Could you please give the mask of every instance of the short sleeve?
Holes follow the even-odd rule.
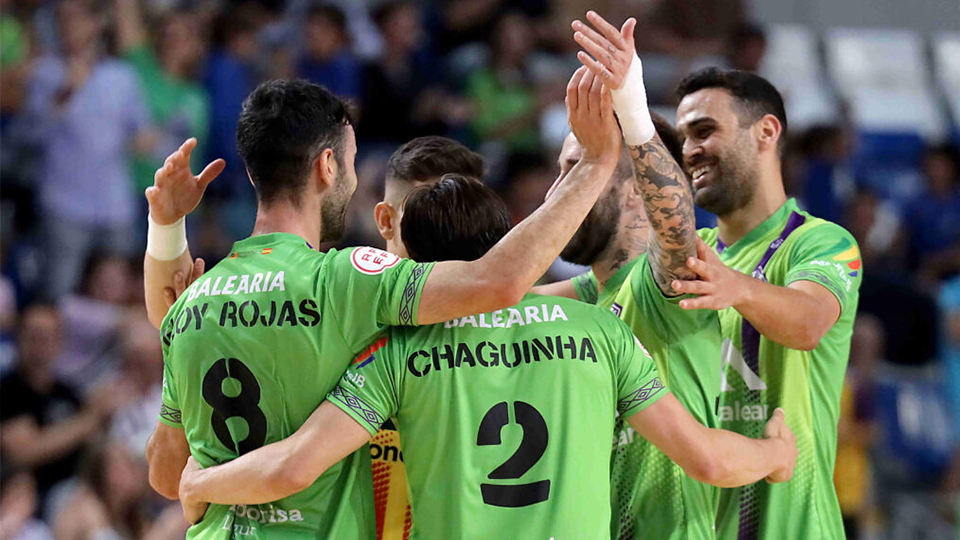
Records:
[[[653,348],[667,347],[697,332],[716,318],[715,313],[709,310],[685,310],[679,306],[681,300],[694,297],[694,295],[666,296],[657,284],[647,254],[643,254],[628,278],[628,286],[622,287],[615,301],[621,307],[631,305],[636,309],[623,310],[621,317],[640,339],[644,343]]]
[[[159,413],[159,421],[174,428],[183,429],[182,417],[178,395],[175,386],[175,380],[170,370],[169,353],[167,346],[164,344],[163,349],[164,362],[160,412]]]
[[[331,261],[333,274],[327,283],[320,283],[334,308],[332,312],[337,319],[347,342],[355,351],[367,345],[374,335],[387,326],[415,326],[422,292],[427,276],[435,263],[418,263],[372,247],[359,247],[336,253]]]
[[[618,342],[617,349],[620,353],[617,362],[617,410],[621,417],[626,419],[648,407],[668,393],[659,376],[657,369],[651,356],[625,324],[617,320],[618,329],[615,335]]]
[[[789,267],[784,280],[783,286],[799,281],[810,281],[820,284],[837,297],[843,311],[853,298],[857,295],[862,277],[862,263],[858,246],[851,234],[841,227],[833,223],[823,222],[822,224],[802,231],[792,247],[789,259]]]
[[[578,298],[582,302],[595,305],[599,297],[599,286],[592,269],[571,279]]]
[[[388,346],[389,337],[383,337],[372,344],[355,358],[335,388],[327,395],[327,399],[350,416],[373,435],[377,432],[385,421],[396,414],[399,404],[397,382],[391,363],[392,357]]]

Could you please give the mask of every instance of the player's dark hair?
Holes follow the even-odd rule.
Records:
[[[483,177],[483,158],[457,141],[445,137],[435,136],[427,136],[413,139],[403,145],[391,155],[387,163],[386,178],[389,181],[411,182],[426,181],[439,178],[446,174],[456,174],[479,180]]]
[[[753,73],[737,70],[725,70],[714,67],[709,67],[690,74],[680,82],[675,92],[679,99],[703,89],[720,88],[727,90],[734,98],[741,125],[752,125],[768,114],[774,115],[781,122],[782,130],[777,149],[782,153],[787,132],[787,119],[782,97],[778,90],[768,81],[762,77]]]
[[[304,190],[312,163],[324,149],[331,148],[339,167],[343,168],[347,126],[353,123],[345,104],[340,99],[323,87],[303,80],[273,80],[261,84],[244,101],[237,129],[237,147],[255,187],[259,201],[268,203],[285,198],[297,206]]]
[[[472,261],[480,258],[502,238],[511,228],[510,213],[502,199],[491,189],[478,180],[459,174],[445,174],[436,185],[423,185],[411,191],[404,203],[401,225],[401,236],[410,258],[419,262],[454,260]]]

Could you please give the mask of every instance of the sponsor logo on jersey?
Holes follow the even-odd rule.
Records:
[[[620,317],[622,312],[623,308],[622,306],[615,302],[614,302],[610,308],[613,313],[618,317]]]
[[[861,261],[859,251],[856,246],[852,246],[845,251],[834,256],[832,260],[835,261],[844,262],[850,271],[848,275],[851,277],[857,277],[861,265]]]
[[[379,274],[388,268],[395,266],[400,260],[399,256],[371,247],[361,247],[355,249],[351,255],[351,263],[359,272],[369,275],[375,275]]]
[[[520,326],[536,323],[552,322],[561,320],[565,321],[569,320],[562,307],[556,304],[552,305],[552,310],[547,304],[525,306],[523,310],[515,308],[509,308],[475,316],[468,316],[444,322],[444,328],[453,328],[470,326],[476,328],[510,328],[515,325]]]

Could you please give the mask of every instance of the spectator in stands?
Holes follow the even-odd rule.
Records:
[[[65,350],[55,365],[57,375],[85,395],[95,388],[117,377],[119,365],[118,337],[121,326],[128,317],[126,303],[130,293],[130,278],[129,265],[125,259],[94,253],[89,257],[84,270],[81,285],[76,292],[64,297],[60,304],[60,311],[64,325]]]
[[[310,81],[324,86],[342,98],[350,100],[360,99],[361,87],[361,64],[351,50],[346,18],[342,10],[332,5],[323,4],[312,7],[308,12],[304,26],[303,44],[304,50],[297,66],[297,75]]]
[[[922,169],[926,182],[925,190],[922,195],[908,205],[905,214],[909,237],[911,267],[919,269],[921,277],[931,283],[937,282],[951,274],[960,271],[960,149],[952,145],[942,145],[928,148],[923,155]]]
[[[943,319],[942,324],[941,352],[947,379],[946,387],[950,398],[955,426],[955,433],[960,434],[960,275],[944,283],[941,289],[939,300],[940,307]],[[960,462],[958,462],[958,473],[960,473]]]
[[[436,68],[437,60],[429,55],[423,45],[424,31],[420,7],[411,1],[390,1],[378,7],[373,18],[382,35],[385,46],[379,59],[366,65],[363,72],[363,84],[362,113],[358,136],[368,142],[389,143],[396,146],[413,137],[430,133],[443,133],[447,131],[447,123],[462,123],[468,119],[469,104],[445,91],[442,85],[442,72]]]
[[[819,125],[809,128],[802,136],[798,144],[804,157],[800,181],[801,196],[806,210],[813,214],[834,222],[842,222],[844,210],[851,201],[855,189],[850,160],[852,149],[852,138],[847,129],[838,125]]]
[[[121,442],[102,437],[92,443],[84,454],[79,486],[69,496],[55,519],[56,540],[171,540],[184,538],[188,526],[177,503],[159,505],[159,513],[155,511],[157,498],[148,486],[146,462],[138,456],[132,455]]]
[[[538,120],[541,108],[536,91],[529,76],[527,62],[534,45],[530,21],[523,13],[513,11],[502,15],[497,22],[490,40],[491,61],[488,66],[473,73],[467,82],[467,92],[474,102],[476,114],[472,124],[473,130],[479,139],[501,141],[511,153],[534,152],[539,150]]]
[[[679,57],[691,57],[720,54],[728,37],[745,22],[745,10],[742,0],[653,0],[649,17],[639,20],[639,26],[645,30],[637,33],[637,48],[642,51],[652,51],[664,53]]]
[[[868,515],[872,502],[869,455],[876,438],[875,412],[878,396],[875,377],[878,366],[882,361],[884,347],[882,326],[875,317],[865,315],[859,317],[854,325],[849,366],[845,379],[841,400],[841,409],[838,427],[838,441],[835,482],[844,522],[844,526],[848,540],[860,538],[864,520]]]
[[[23,469],[14,469],[5,465],[0,472],[0,540],[54,540],[54,535],[45,523],[35,518],[38,502],[38,498],[36,481],[30,473]]]
[[[766,52],[767,44],[766,34],[761,26],[755,23],[746,22],[737,26],[727,40],[725,53],[729,68],[753,72],[758,72]]]
[[[36,305],[26,309],[22,316],[19,334],[19,361],[17,370],[0,379],[0,445],[4,458],[14,466],[32,470],[35,475],[41,499],[45,499],[53,486],[73,475],[76,471],[83,445],[101,429],[114,410],[123,403],[123,392],[115,391],[97,393],[84,405],[74,389],[55,377],[52,364],[61,352],[62,324],[56,309],[51,306]]]
[[[163,361],[161,344],[156,331],[142,312],[138,310],[123,326],[120,331],[120,345],[122,356],[122,363],[120,379],[131,386],[136,398],[115,414],[109,430],[112,438],[123,443],[131,454],[141,456],[156,423],[157,409],[161,396]]]
[[[187,138],[196,137],[201,145],[207,144],[210,105],[206,92],[195,79],[205,53],[204,33],[195,14],[184,11],[170,10],[156,22],[158,32],[152,45],[137,0],[114,0],[116,19],[116,41],[120,54],[137,72],[151,116],[156,138],[150,152],[134,161],[134,179],[138,194],[152,184],[155,171],[162,166],[164,159],[179,148]],[[205,154],[203,146],[194,150],[192,164],[199,168]]]
[[[143,153],[151,145],[148,133],[149,116],[136,75],[127,65],[105,54],[104,34],[105,17],[97,0],[64,0],[56,7],[62,44],[60,54],[39,59],[29,87],[26,110],[33,135],[43,149],[40,196],[47,228],[48,295],[56,299],[73,289],[85,257],[97,247],[125,254],[132,253],[137,241],[130,233],[134,221],[142,218],[136,214],[137,204],[129,174],[130,152]]]
[[[235,7],[222,14],[215,22],[215,44],[206,64],[204,82],[211,104],[207,162],[221,157],[226,161],[226,168],[211,186],[211,194],[216,198],[233,198],[246,196],[253,201],[250,185],[241,159],[236,149],[236,128],[243,101],[256,86],[258,79],[255,62],[258,51],[257,35],[260,27],[260,7],[247,3]]]

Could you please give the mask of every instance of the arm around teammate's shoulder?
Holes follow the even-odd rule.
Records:
[[[205,503],[224,504],[262,504],[278,500],[296,493],[312,485],[323,472],[359,448],[370,439],[370,433],[337,406],[326,400],[294,434],[287,438],[250,452],[224,464],[205,469],[184,472],[180,481],[179,494],[185,509]]]
[[[159,421],[147,444],[146,451],[146,456],[148,464],[148,480],[150,485],[157,493],[169,499],[174,500],[178,498],[178,487],[180,480],[180,474],[190,455],[189,446],[182,428],[175,428]]]
[[[683,469],[694,480],[721,487],[735,487],[753,483],[765,478],[771,482],[783,482],[791,478],[796,461],[797,453],[794,435],[786,425],[783,410],[777,409],[766,427],[765,439],[751,439],[726,430],[708,428],[696,421],[671,393],[649,407],[627,419],[637,432],[656,446]]]

